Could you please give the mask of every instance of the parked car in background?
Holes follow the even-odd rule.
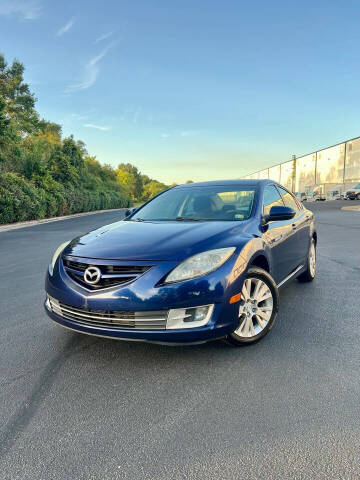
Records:
[[[310,201],[308,202],[314,201],[313,195],[313,191],[309,191],[305,192],[302,196],[302,202],[305,202]]]
[[[307,201],[307,194],[304,192],[299,192],[295,193],[296,198],[300,201],[303,202]]]
[[[343,192],[342,194],[343,189],[343,185],[337,185],[327,192],[327,200],[338,200],[343,199]]]
[[[360,182],[344,192],[344,199],[356,200],[360,200]]]
[[[219,338],[237,346],[253,343],[265,336],[274,325],[279,305],[279,289],[294,277],[305,283],[312,281],[316,273],[316,250],[317,238],[313,213],[305,208],[293,194],[280,185],[269,180],[233,180],[182,185],[167,190],[133,211],[123,220],[101,228],[61,245],[54,254],[47,272],[45,309],[48,315],[60,325],[82,333],[116,339],[146,341],[174,344],[183,343],[199,343]]]
[[[314,201],[324,201],[326,200],[326,196],[324,190],[324,186],[322,185],[318,185],[320,186],[315,187],[312,193],[312,197]]]

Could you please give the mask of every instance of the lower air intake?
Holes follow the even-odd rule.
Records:
[[[48,297],[49,305],[52,311],[64,318],[83,324],[94,326],[99,326],[122,329],[158,330],[165,330],[168,314],[168,310],[156,311],[124,311],[102,310],[85,309],[85,308],[71,306],[63,303],[49,296]]]

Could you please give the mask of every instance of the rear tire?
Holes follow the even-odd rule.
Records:
[[[357,200],[360,200],[360,193],[358,193],[356,197]]]
[[[252,344],[258,341],[266,335],[273,326],[277,316],[279,301],[279,293],[275,282],[271,276],[265,270],[255,267],[249,269],[245,278],[241,294],[241,299],[239,303],[238,324],[235,330],[225,338],[226,342],[234,346],[244,346]]]
[[[313,281],[316,275],[316,244],[314,238],[312,238],[311,241],[308,253],[307,260],[307,269],[297,277],[299,281],[304,283]]]

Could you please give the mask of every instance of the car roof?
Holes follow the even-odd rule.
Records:
[[[277,183],[270,180],[266,180],[240,179],[220,180],[201,182],[182,184],[173,188],[188,188],[206,186],[256,186],[264,184],[270,184]]]

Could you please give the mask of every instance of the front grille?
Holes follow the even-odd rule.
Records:
[[[66,273],[76,282],[90,290],[97,290],[103,288],[119,285],[123,285],[132,282],[151,268],[151,265],[116,265],[100,264],[102,265],[80,262],[64,257],[63,263]],[[95,266],[99,268],[101,272],[101,278],[99,282],[92,285],[84,281],[84,271],[91,266]]]
[[[66,319],[72,320],[85,325],[108,327],[120,329],[155,330],[165,330],[168,314],[168,310],[156,311],[127,311],[99,310],[87,309],[68,305],[48,296],[49,305],[52,311],[57,314]]]
[[[76,270],[83,271],[88,267],[88,264],[77,262],[76,262],[69,260],[64,260],[64,264],[65,266]]]

